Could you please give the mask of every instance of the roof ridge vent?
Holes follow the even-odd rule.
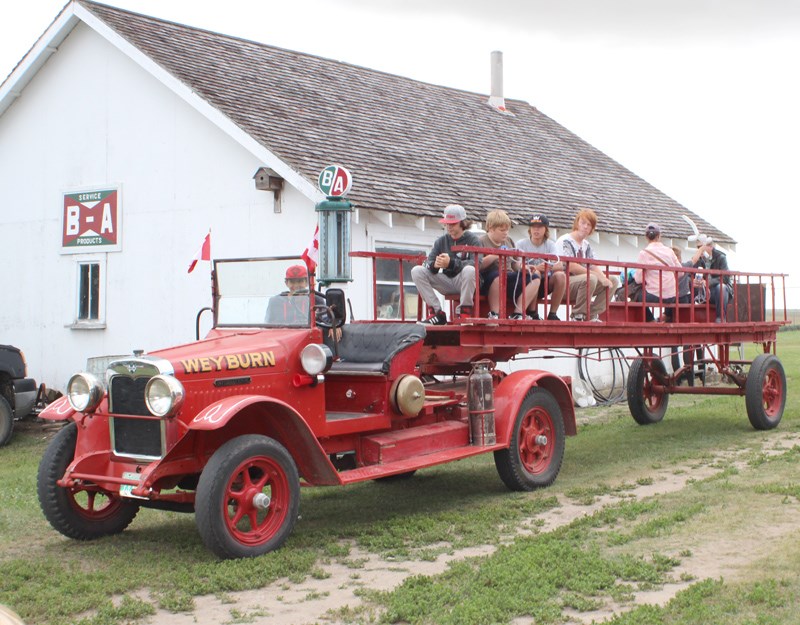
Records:
[[[491,89],[489,98],[487,104],[499,112],[508,115],[514,115],[506,109],[503,93],[503,55],[502,51],[491,51]]]

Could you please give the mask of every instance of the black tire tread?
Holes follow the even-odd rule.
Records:
[[[637,357],[630,366],[626,387],[629,410],[634,420],[641,425],[650,425],[660,422],[666,413],[669,402],[669,394],[665,392],[662,398],[658,410],[654,412],[648,406],[643,396],[643,390],[647,369],[646,360]],[[666,375],[666,368],[660,359],[649,359],[651,367],[659,369],[661,374]]]
[[[514,422],[514,428],[509,447],[494,452],[495,465],[500,478],[509,490],[516,491],[529,491],[549,486],[554,482],[560,470],[563,460],[565,445],[565,430],[562,413],[558,403],[550,392],[543,388],[534,386],[529,390],[521,403]],[[517,442],[522,419],[527,412],[536,405],[542,406],[551,414],[556,439],[553,457],[551,462],[543,473],[535,475],[528,473],[524,467],[519,455]]]
[[[13,433],[14,419],[13,410],[5,397],[0,396],[0,447],[1,447],[8,443]]]
[[[119,508],[113,516],[97,521],[88,521],[82,518],[71,507],[67,490],[57,485],[56,481],[62,478],[66,468],[73,459],[77,438],[77,426],[73,421],[57,433],[48,446],[40,462],[37,477],[37,491],[41,509],[51,526],[65,536],[79,540],[91,540],[122,532],[133,520],[140,509],[137,503],[118,501]]]
[[[757,356],[751,364],[745,384],[745,390],[746,408],[749,420],[754,429],[761,430],[767,430],[775,428],[781,421],[785,405],[787,392],[785,371],[778,357],[772,354],[765,353]],[[777,417],[770,417],[765,413],[762,394],[763,380],[769,369],[775,369],[780,374],[783,390],[782,405]]]
[[[261,435],[244,435],[229,440],[217,449],[202,471],[197,487],[195,501],[195,517],[198,530],[204,543],[208,549],[220,558],[225,559],[257,556],[279,548],[289,538],[299,513],[299,474],[293,459],[284,446],[274,439]],[[216,491],[220,483],[227,483],[229,466],[257,454],[271,455],[280,461],[288,477],[291,493],[290,511],[284,524],[268,542],[256,547],[243,546],[228,534],[224,522],[218,514],[220,507]]]

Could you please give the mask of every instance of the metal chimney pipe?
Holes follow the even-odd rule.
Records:
[[[502,51],[491,51],[491,86],[490,97],[488,101],[489,105],[501,111],[506,111],[503,94],[503,55]]]

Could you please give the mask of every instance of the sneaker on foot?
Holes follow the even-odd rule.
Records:
[[[499,319],[499,314],[493,311],[490,311],[487,316],[488,319]]]
[[[533,318],[529,315],[523,315],[522,313],[516,312],[509,315],[509,319],[514,320],[533,320]]]
[[[556,313],[554,312],[550,312],[547,316],[547,320],[554,321],[560,321],[560,319]]]
[[[598,315],[594,315],[591,319],[590,321],[593,322],[602,322]]]
[[[541,320],[538,311],[528,311],[528,317],[532,320]]]
[[[586,315],[581,313],[571,314],[571,320],[574,321],[585,321],[586,319]]]
[[[465,305],[458,307],[457,312],[457,317],[460,319],[472,318],[473,314],[473,310],[472,306]]]
[[[447,324],[447,320],[446,315],[442,310],[437,311],[427,318],[418,323],[425,325],[431,325],[438,326]]]

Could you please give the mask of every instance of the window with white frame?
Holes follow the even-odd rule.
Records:
[[[415,263],[410,261],[400,261],[392,259],[376,259],[376,290],[378,317],[386,319],[403,319],[412,320],[417,318],[418,302],[417,290],[411,278],[411,269]],[[424,255],[428,250],[417,248],[402,248],[376,245],[375,251],[381,253]],[[403,289],[402,308],[400,294],[401,274],[402,276]],[[405,314],[401,314],[404,308]]]
[[[106,264],[104,258],[93,257],[77,260],[76,267],[76,307],[74,327],[104,327],[105,317],[105,275]]]

